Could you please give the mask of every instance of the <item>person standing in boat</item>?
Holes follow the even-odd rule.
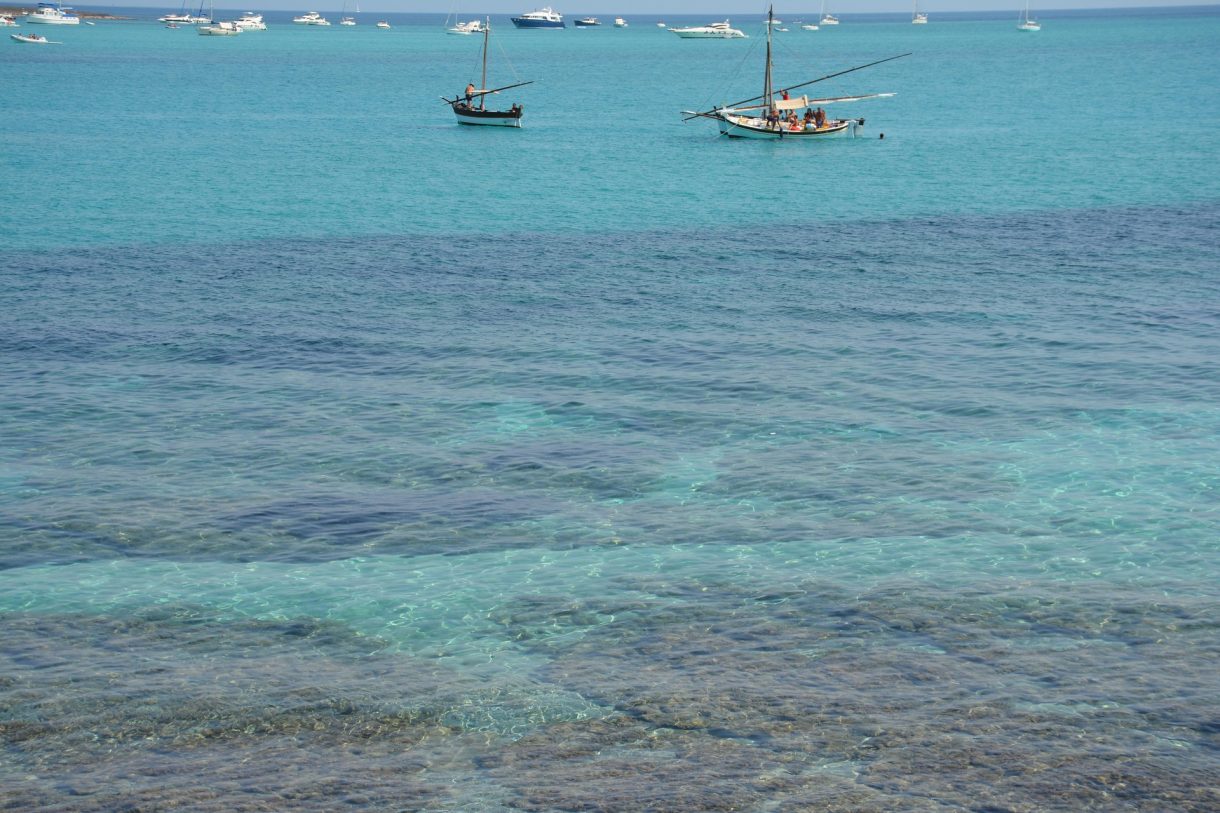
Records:
[[[466,86],[465,93],[465,99],[467,107],[471,106],[476,89],[474,84],[471,82]]]

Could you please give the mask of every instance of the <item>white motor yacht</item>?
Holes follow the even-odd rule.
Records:
[[[28,13],[25,17],[26,23],[58,25],[76,25],[80,24],[80,18],[66,13],[69,9],[62,6],[57,2],[40,2],[36,11]]]
[[[614,21],[614,27],[628,27],[628,23],[624,18],[620,17],[616,17]]]
[[[245,12],[243,15],[233,22],[233,25],[244,31],[257,30],[266,30],[267,28],[262,16],[253,12]]]
[[[376,23],[376,27],[380,29],[391,29],[391,24],[387,21],[383,20]]]
[[[476,19],[464,22],[458,22],[453,26],[446,29],[447,34],[462,35],[480,34],[483,33],[483,28],[482,21]]]
[[[329,26],[331,23],[315,11],[311,11],[301,16],[293,18],[293,23],[302,25]]]
[[[668,29],[681,38],[743,38],[747,36],[740,30],[731,28],[728,20],[701,26],[682,28],[674,28]]]
[[[208,26],[198,26],[196,29],[199,35],[204,36],[235,36],[241,34],[243,29],[237,26],[234,21],[221,21]]]

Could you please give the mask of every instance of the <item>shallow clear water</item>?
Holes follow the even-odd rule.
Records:
[[[67,31],[59,49],[0,48],[11,89],[0,101],[6,234],[15,235],[0,263],[0,779],[14,809],[379,810],[1205,810],[1217,807],[1217,488],[1220,484],[1220,173],[1215,169],[1219,16],[1208,11],[1063,17],[1029,38],[1005,18],[862,22],[830,32],[784,34],[777,52],[791,82],[911,49],[914,56],[839,81],[828,91],[898,90],[867,108],[869,138],[813,145],[727,142],[676,111],[753,93],[759,42],[682,42],[639,19],[628,31],[497,32],[519,76],[527,126],[517,133],[458,128],[437,98],[472,79],[478,41],[441,35],[435,18],[397,16],[391,32],[281,26],[228,41],[131,21]],[[73,92],[39,92],[34,77]]]

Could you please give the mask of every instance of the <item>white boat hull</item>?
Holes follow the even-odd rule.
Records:
[[[853,119],[831,122],[819,129],[807,129],[791,130],[787,126],[776,128],[768,127],[762,120],[732,115],[713,116],[717,121],[721,134],[733,138],[742,138],[760,140],[804,140],[856,134],[857,129],[863,125],[863,119]]]
[[[25,22],[32,24],[57,25],[79,25],[80,19],[72,16],[54,17],[43,16],[35,14],[30,14],[25,17]]]

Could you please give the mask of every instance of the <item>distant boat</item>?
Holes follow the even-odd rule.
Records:
[[[656,23],[656,26],[660,28],[666,28],[667,26],[665,22],[661,21]]]
[[[377,28],[384,29],[390,29],[391,27],[390,23],[384,20],[380,20],[375,24]]]
[[[825,0],[822,1],[822,13],[820,23],[823,26],[836,26],[840,24],[840,21],[832,14],[826,12],[826,5]]]
[[[620,28],[624,27],[628,27],[628,23],[624,18],[620,17],[616,17],[614,21],[614,26]]]
[[[6,15],[0,15],[0,27],[19,27],[18,24],[13,18]]]
[[[595,27],[602,25],[596,17],[588,17],[574,21],[574,26],[578,28]]]
[[[525,13],[517,17],[510,18],[513,24],[518,28],[562,29],[566,27],[561,14],[549,6],[541,9]]]
[[[1040,23],[1030,17],[1029,10],[1029,2],[1026,0],[1025,6],[1019,18],[1017,29],[1023,32],[1033,32],[1040,31]]]
[[[453,26],[446,29],[447,34],[462,35],[467,35],[483,33],[483,28],[482,21],[478,19],[464,22],[458,22]]]
[[[740,30],[731,28],[729,21],[725,21],[706,25],[683,28],[674,28],[668,29],[681,38],[743,38],[747,36]],[[767,30],[770,31],[770,25]]]
[[[484,23],[482,31],[484,38],[482,53],[481,88],[468,87],[464,94],[453,99],[441,98],[450,105],[459,123],[464,125],[513,127],[520,128],[523,108],[515,103],[508,111],[486,109],[486,96],[505,90],[530,84],[533,80],[496,88],[487,89],[488,65],[488,54],[491,28],[489,16]]]
[[[893,96],[893,93],[877,93],[852,96],[811,99],[806,96],[789,98],[788,92],[831,77],[825,77],[780,89],[774,88],[772,80],[772,26],[768,25],[763,94],[733,104],[702,112],[684,111],[688,118],[706,118],[716,122],[722,135],[732,138],[767,140],[802,140],[855,133],[864,123],[863,118],[833,120],[825,118],[819,105]],[[836,76],[899,58],[895,56],[831,75]],[[796,112],[803,108],[809,111],[805,119],[796,118]],[[819,114],[815,115],[811,109],[818,106]],[[780,117],[786,112],[790,115],[786,120]]]
[[[811,31],[815,31],[819,30],[819,26],[816,24],[804,24],[800,27],[804,30]]]
[[[209,26],[198,26],[196,30],[199,35],[204,36],[235,36],[242,33],[243,29],[239,27],[232,21],[221,21]]]
[[[49,41],[46,37],[36,34],[10,34],[11,39],[21,43],[32,44],[61,44],[63,43]]]
[[[247,11],[243,15],[233,22],[233,24],[244,31],[257,30],[266,30],[267,27],[263,19],[262,15]]]
[[[302,25],[325,26],[330,26],[330,22],[315,11],[311,11],[303,15],[293,18],[292,23]]]
[[[918,0],[913,0],[913,9],[912,24],[917,25],[926,25],[928,22],[927,14],[918,11]]]
[[[76,25],[80,24],[80,18],[66,13],[70,9],[61,5],[57,2],[40,2],[36,11],[26,14],[25,22],[35,24],[64,25]]]
[[[358,24],[354,16],[346,16],[346,14],[347,0],[344,0],[343,6],[341,14],[345,15],[341,17],[339,25],[344,26],[355,26]],[[355,4],[354,13],[358,14],[360,10],[358,0]]]

